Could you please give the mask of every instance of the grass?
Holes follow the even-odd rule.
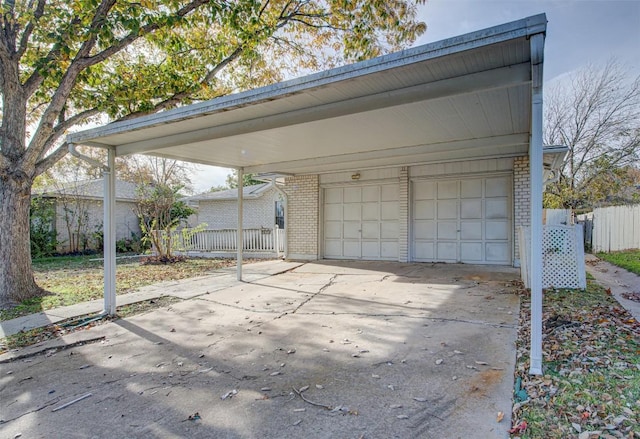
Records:
[[[529,438],[636,438],[640,437],[640,324],[623,309],[615,299],[593,281],[589,281],[587,290],[551,290],[545,292],[543,307],[544,332],[543,337],[544,377],[528,376],[529,360],[530,298],[527,292],[523,292],[517,348],[516,378],[520,377],[529,399],[514,405],[513,426],[526,424],[524,431],[514,433],[512,437]]]
[[[34,275],[37,283],[51,294],[45,296],[28,300],[9,310],[0,310],[0,321],[14,318],[54,308],[102,298],[103,294],[103,272],[102,261],[94,256],[57,257],[33,260]],[[236,260],[206,259],[188,259],[184,261],[166,265],[141,265],[138,258],[118,258],[117,263],[116,280],[117,294],[127,294],[143,286],[169,280],[177,280],[207,274],[218,268],[234,265]]]
[[[631,250],[609,253],[598,253],[597,256],[601,259],[634,273],[640,276],[640,248],[635,250]]]

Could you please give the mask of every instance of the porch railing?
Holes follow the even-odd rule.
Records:
[[[184,232],[178,230],[172,238],[178,250],[183,251],[222,252],[230,252],[237,251],[237,229],[208,229],[192,231],[188,229]],[[273,228],[243,229],[243,251],[252,252],[267,252],[280,253],[284,252],[285,246],[285,229]]]

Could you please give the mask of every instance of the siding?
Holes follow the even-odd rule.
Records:
[[[200,200],[198,203],[198,213],[196,218],[196,224],[189,224],[193,226],[204,223],[207,223],[206,229],[233,229],[237,228],[237,200]],[[275,224],[275,201],[281,199],[277,191],[273,188],[263,193],[258,199],[247,199],[243,200],[243,228],[273,228]]]
[[[139,236],[141,232],[138,219],[133,210],[135,203],[134,201],[116,201],[115,207],[116,225],[116,240],[130,238],[132,233],[136,234]],[[94,200],[82,200],[79,207],[76,202],[70,202],[66,205],[68,209],[77,211],[78,208],[86,213],[86,226],[82,231],[90,237],[95,231],[103,231],[104,210],[102,201]],[[64,207],[61,201],[57,199],[56,204],[56,225],[57,239],[62,244],[58,246],[59,251],[69,251],[69,237],[65,215]],[[89,248],[95,248],[95,243],[90,241]],[[75,227],[72,227],[73,234]]]

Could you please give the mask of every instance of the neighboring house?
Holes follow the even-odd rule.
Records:
[[[280,228],[284,228],[284,205],[281,193],[275,188],[273,183],[262,183],[243,188],[243,225],[244,229],[273,228],[276,223]],[[189,197],[185,200],[192,206],[197,206],[198,211],[195,220],[190,219],[189,223],[206,224],[206,229],[236,229],[238,224],[238,189],[230,189],[221,191],[204,193]]]
[[[66,183],[40,191],[34,192],[33,196],[53,199],[55,204],[56,218],[53,227],[57,233],[58,251],[67,252],[90,249],[94,249],[101,246],[101,238],[103,231],[103,220],[104,216],[103,207],[104,181],[100,179]],[[132,238],[132,234],[140,236],[141,232],[138,219],[133,209],[136,203],[136,184],[123,181],[117,181],[115,210],[116,222],[116,240]]]

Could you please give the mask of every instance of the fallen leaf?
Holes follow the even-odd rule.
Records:
[[[504,418],[504,412],[500,411],[499,413],[498,411],[497,418],[497,422],[500,423]]]

